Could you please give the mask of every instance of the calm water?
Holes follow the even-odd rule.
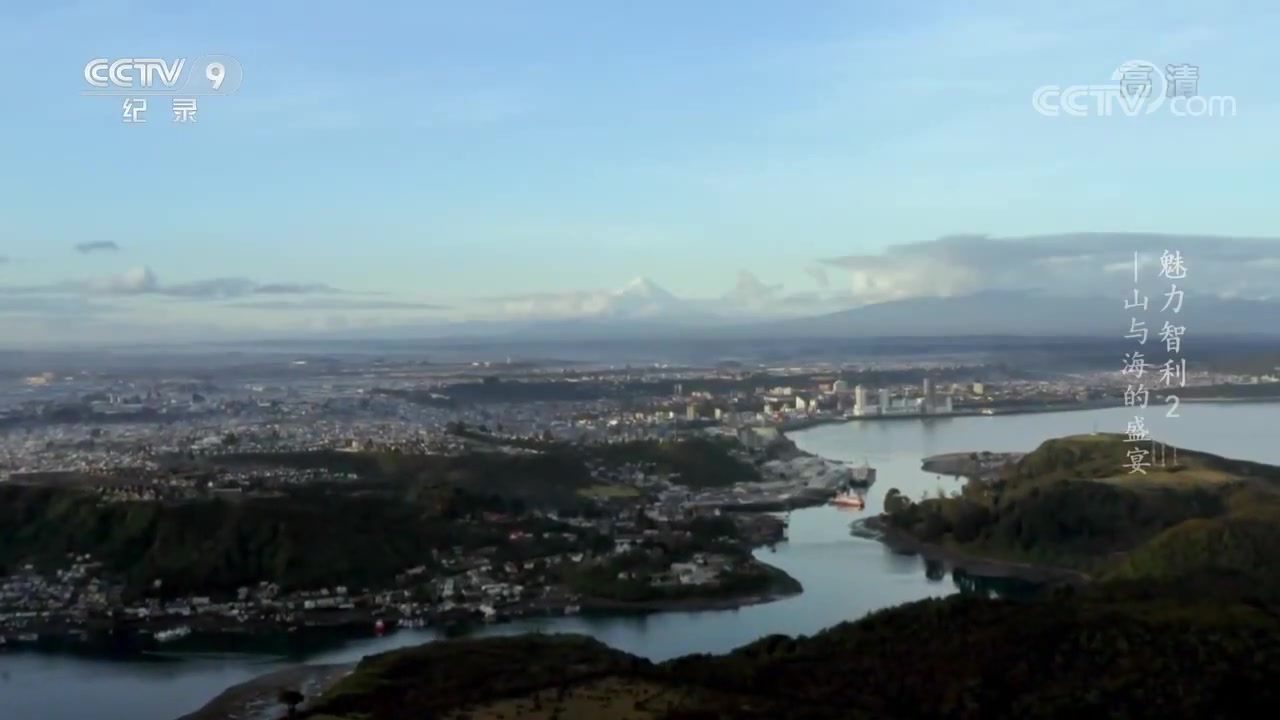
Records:
[[[587,633],[619,649],[660,660],[692,652],[723,652],[770,633],[809,634],[876,609],[957,591],[953,579],[927,570],[919,559],[895,556],[876,543],[849,536],[849,521],[866,515],[825,507],[792,512],[789,542],[758,556],[788,571],[806,586],[803,595],[771,604],[726,611],[660,614],[639,618],[560,618],[487,628],[484,634],[504,634],[535,630]],[[296,659],[247,657],[155,663],[86,660],[72,657],[0,653],[0,720],[83,720],[86,716],[108,720],[171,720],[197,708],[224,689]],[[914,497],[939,487],[955,488],[955,481],[919,471],[922,456],[946,452],[1029,450],[1050,437],[1092,431],[1123,432],[1129,414],[1123,409],[998,417],[970,417],[921,421],[859,422],[813,428],[793,435],[800,448],[832,458],[859,462],[864,458],[878,469],[878,481],[868,495],[867,514],[879,512],[885,492],[894,486]],[[1164,419],[1153,411],[1147,419],[1156,437],[1180,446],[1280,465],[1280,443],[1274,442],[1274,429],[1280,421],[1280,404],[1185,405],[1176,419]],[[351,642],[338,649],[305,657],[310,662],[354,661],[367,654],[435,639],[431,631],[411,631]]]

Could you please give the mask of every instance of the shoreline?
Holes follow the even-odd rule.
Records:
[[[297,689],[310,699],[321,695],[356,668],[358,662],[319,665],[299,664],[266,673],[227,688],[194,712],[181,716],[175,720],[227,720],[234,718],[266,720],[280,716],[276,694],[282,689]],[[757,559],[771,578],[770,590],[743,596],[716,598],[688,598],[642,602],[613,601],[604,599],[581,598],[581,610],[619,615],[728,610],[774,602],[804,593],[803,584],[782,569]],[[427,643],[450,639],[442,637]],[[306,709],[305,702],[299,709]]]
[[[1280,396],[1263,396],[1261,397],[1211,397],[1203,398],[1189,397],[1184,399],[1180,398],[1180,402],[1191,403],[1256,403],[1260,404],[1271,403],[1280,403]]]
[[[810,417],[783,421],[777,424],[778,431],[785,434],[806,430],[818,426],[868,421],[872,422],[889,421],[932,420],[971,417],[992,417],[1029,414],[1042,414],[1096,410],[1125,407],[1121,399],[1083,403],[1073,403],[1037,406],[1026,408],[1005,408],[963,409],[944,414],[927,415],[923,414],[873,415],[862,417]],[[1280,403],[1280,395],[1255,397],[1235,397],[1223,396],[1199,398],[1195,397],[1179,398],[1185,403],[1217,404],[1250,403],[1264,404],[1269,403]]]
[[[773,602],[802,594],[804,589],[801,583],[783,570],[760,560],[756,560],[771,578],[769,589],[747,595],[720,597],[695,597],[635,602],[583,597],[580,602],[583,611],[601,611],[616,613],[650,614],[668,612],[693,612],[723,610],[730,610]]]
[[[182,716],[176,720],[228,720],[232,718],[275,718],[280,716],[282,709],[275,696],[281,689],[294,689],[299,691],[309,700],[320,695],[355,669],[357,662],[320,665],[297,665],[270,672],[229,687],[195,711]],[[299,707],[305,709],[305,702]]]
[[[1091,582],[1091,577],[1084,572],[1050,566],[1004,560],[980,556],[958,549],[924,542],[904,531],[890,526],[879,517],[871,517],[862,524],[870,533],[862,537],[872,537],[894,552],[905,554],[916,554],[926,559],[945,564],[952,570],[961,570],[973,575],[994,578],[1012,578],[1035,583],[1081,585]]]

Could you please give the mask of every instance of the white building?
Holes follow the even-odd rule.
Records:
[[[864,415],[868,414],[867,399],[867,389],[862,385],[857,385],[854,390],[854,411],[855,415]]]

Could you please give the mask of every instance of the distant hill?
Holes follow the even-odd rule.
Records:
[[[734,328],[730,332],[784,337],[901,336],[1031,335],[1122,336],[1130,329],[1122,294],[1112,298],[1071,296],[1029,291],[988,291],[965,296],[920,298],[879,303],[839,312]],[[1280,303],[1245,300],[1229,300],[1203,296],[1186,297],[1178,315],[1165,311],[1165,318],[1188,328],[1199,328],[1217,335],[1280,335],[1280,325],[1273,319],[1280,315]],[[1149,298],[1150,333],[1155,337],[1163,323],[1155,321],[1164,302],[1163,296]]]

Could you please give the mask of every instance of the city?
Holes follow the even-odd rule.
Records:
[[[506,487],[499,502],[450,511],[450,528],[465,538],[374,576],[337,577],[326,584],[297,578],[237,576],[241,587],[208,578],[181,588],[165,586],[162,569],[145,570],[75,551],[58,560],[52,544],[42,545],[42,563],[8,565],[0,590],[0,640],[9,645],[72,640],[119,632],[155,644],[202,633],[251,633],[323,627],[424,627],[607,607],[713,606],[790,592],[749,556],[750,549],[785,538],[785,522],[772,513],[827,502],[840,491],[866,491],[855,467],[799,452],[783,433],[824,423],[1018,412],[1123,404],[1124,377],[1104,372],[1025,378],[1001,368],[931,362],[831,368],[562,367],[485,361],[431,367],[416,361],[292,358],[254,364],[249,374],[233,366],[149,377],[109,372],[39,373],[16,378],[5,387],[1,489],[33,488],[73,493],[103,507],[199,507],[201,503],[295,502],[313,487],[356,497],[383,482],[401,482],[386,458],[435,459],[412,473],[470,474],[478,458],[495,457],[514,473],[544,472],[521,465],[571,449],[580,455],[582,477],[562,491]],[[1211,387],[1266,386],[1277,378],[1205,372],[1191,384]]]

